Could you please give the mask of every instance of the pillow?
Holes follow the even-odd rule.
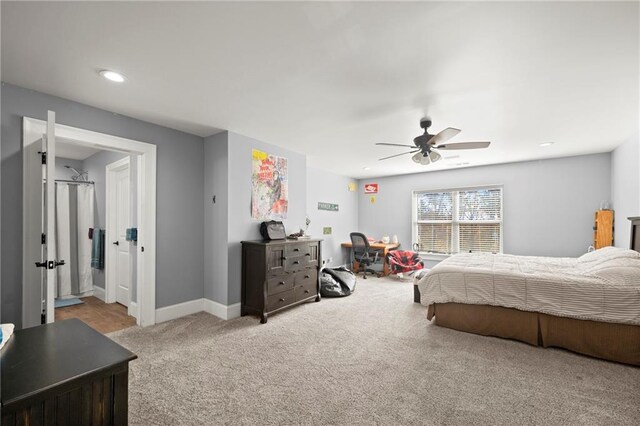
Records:
[[[640,253],[633,250],[625,249],[609,246],[584,254],[578,258],[578,262],[584,263],[589,262],[593,262],[598,263],[612,259],[625,258],[640,259]]]

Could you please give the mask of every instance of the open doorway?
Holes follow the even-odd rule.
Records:
[[[55,320],[78,318],[103,334],[136,325],[137,305],[129,293],[135,286],[137,231],[135,210],[136,204],[136,170],[137,156],[121,152],[82,147],[58,138],[56,142],[55,185],[56,256],[67,261],[56,269],[57,278],[54,293]],[[111,297],[110,285],[116,287],[116,298]]]
[[[155,145],[57,124],[54,113],[50,112],[47,121],[23,118],[24,205],[23,228],[23,323],[25,327],[75,316],[89,323],[95,318],[103,322],[93,327],[103,332],[114,331],[136,323],[143,326],[155,324],[155,259],[156,149]],[[116,200],[109,203],[110,169],[116,172]],[[107,224],[111,209],[117,210],[116,224]],[[120,303],[116,303],[116,289],[119,285]],[[126,250],[114,251],[113,247],[126,246]]]

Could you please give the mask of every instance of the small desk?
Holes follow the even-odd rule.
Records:
[[[396,249],[400,247],[400,243],[386,243],[376,242],[374,243],[370,243],[370,248],[373,250],[378,250],[382,251],[383,261],[383,276],[389,275],[389,267],[387,257],[388,251]],[[352,242],[346,242],[341,244],[341,246],[347,248],[352,249]],[[353,270],[359,270],[359,265],[357,261],[353,260]]]
[[[2,412],[1,421],[3,426],[23,424],[65,424],[126,425],[128,420],[128,363],[138,356],[94,330],[78,319],[70,319],[16,331],[1,352],[1,396]]]

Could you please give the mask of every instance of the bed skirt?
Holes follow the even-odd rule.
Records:
[[[561,317],[540,313],[495,306],[451,303],[428,305],[428,316],[429,321],[435,316],[436,325],[461,331],[488,336],[493,336],[517,340],[536,346],[564,348],[582,354],[611,361],[640,366],[640,326],[592,321]]]

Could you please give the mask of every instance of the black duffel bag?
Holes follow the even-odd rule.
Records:
[[[268,240],[281,240],[286,239],[286,235],[284,226],[283,222],[279,221],[265,221],[260,224],[260,232],[263,239]]]
[[[320,291],[322,297],[341,297],[350,295],[355,290],[356,278],[355,273],[344,267],[339,267],[337,268],[326,268],[322,270],[321,277],[321,286]]]

